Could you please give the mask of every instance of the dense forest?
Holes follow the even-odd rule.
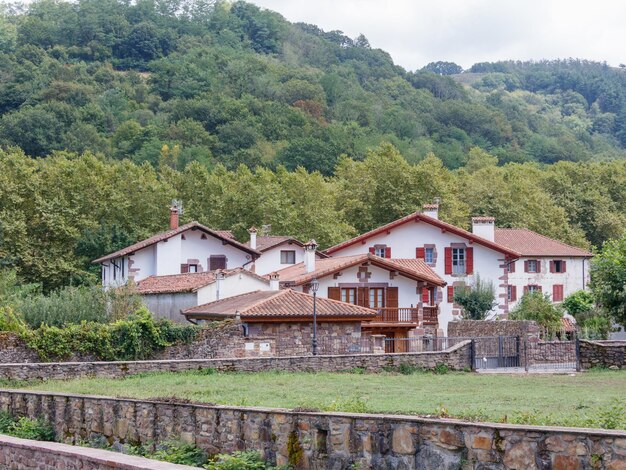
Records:
[[[387,52],[371,48],[366,37],[349,38],[340,31],[325,32],[313,25],[289,23],[278,14],[247,3],[208,0],[43,0],[22,4],[0,5],[0,266],[16,270],[22,281],[41,283],[46,290],[69,284],[90,284],[98,275],[89,261],[167,227],[167,210],[172,199],[183,200],[185,220],[196,219],[214,228],[231,229],[243,240],[250,225],[271,224],[273,233],[316,238],[324,247],[418,209],[424,203],[440,197],[443,219],[467,228],[470,215],[495,215],[500,226],[524,226],[579,246],[598,247],[606,240],[620,236],[626,225],[626,71],[603,64],[578,60],[476,64],[465,72],[456,64],[437,62],[409,72],[394,64]]]

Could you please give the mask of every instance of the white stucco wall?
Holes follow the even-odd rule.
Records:
[[[243,273],[239,273],[225,278],[219,281],[219,299],[223,299],[228,297],[258,290],[266,291],[270,289],[269,283],[257,278],[257,277]],[[217,281],[202,288],[197,291],[197,305],[201,305],[213,301],[218,300],[218,288]]]
[[[184,232],[185,238],[182,242],[182,248],[180,259],[178,262],[178,272],[180,272],[180,263],[186,263],[190,260],[198,260],[203,272],[209,270],[208,259],[211,255],[225,255],[227,260],[226,267],[230,269],[242,266],[251,260],[251,255],[229,244],[224,244],[222,240],[207,234],[206,239],[202,239],[203,232],[199,230],[189,230]]]
[[[474,247],[474,274],[479,274],[482,280],[493,283],[496,293],[496,300],[500,304],[491,314],[506,310],[506,286],[500,278],[504,275],[504,269],[500,267],[505,255],[476,243],[470,244],[467,239],[449,232],[442,233],[441,229],[422,221],[407,223],[392,229],[389,234],[383,232],[368,239],[365,244],[358,242],[339,251],[332,253],[333,257],[367,253],[370,247],[377,244],[384,244],[391,248],[391,258],[416,258],[416,247],[422,247],[427,244],[435,245],[437,255],[436,262],[431,268],[450,286],[457,282],[463,282],[470,284],[474,282],[474,276],[445,275],[444,249],[452,243],[465,243],[467,247]],[[457,317],[452,314],[458,312],[453,304],[448,302],[446,287],[440,289],[441,295],[440,302],[439,327],[447,332],[447,323]],[[412,286],[412,293],[402,294],[405,298],[415,294],[415,286]]]
[[[304,261],[304,248],[296,244],[291,244],[285,243],[285,244],[274,247],[264,252],[260,258],[255,261],[255,274],[264,275],[283,269],[292,265],[293,264],[281,264],[281,251],[295,251],[295,265]]]
[[[573,293],[579,290],[583,290],[587,287],[589,280],[589,260],[584,258],[552,257],[527,257],[516,260],[515,267],[515,272],[508,275],[509,283],[516,286],[517,294],[517,301],[510,304],[513,309],[524,293],[524,287],[530,285],[541,285],[542,291],[552,297],[553,291],[553,285],[563,285],[564,298]],[[537,260],[541,262],[541,269],[540,273],[528,273],[524,272],[524,262],[528,260]],[[550,273],[550,261],[555,260],[562,260],[566,261],[566,273]]]

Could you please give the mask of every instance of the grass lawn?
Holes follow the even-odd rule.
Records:
[[[293,373],[271,372],[249,374],[243,373],[219,373],[210,370],[189,372],[144,374],[123,379],[82,379],[66,381],[51,381],[16,385],[23,389],[142,398],[177,397],[195,401],[230,405],[293,408],[299,407],[335,411],[395,413],[459,417],[473,420],[550,425],[561,425],[626,429],[626,371],[595,371],[574,375],[508,375],[459,373],[435,374],[422,371],[406,375],[390,373],[372,374],[350,373]]]

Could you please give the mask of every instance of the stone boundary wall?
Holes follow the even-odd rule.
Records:
[[[582,369],[589,369],[593,367],[601,367],[617,369],[626,369],[626,341],[595,341],[579,340],[580,364]]]
[[[518,336],[522,338],[528,337],[531,340],[539,341],[540,328],[535,321],[523,320],[461,320],[449,322],[447,332],[449,337],[469,337],[473,338],[484,337],[511,336]]]
[[[385,469],[509,469],[528,470],[549,469],[558,470],[595,469],[618,470],[626,468],[626,431],[547,427],[465,422],[459,420],[418,418],[410,416],[311,412],[242,407],[216,406],[148,400],[123,399],[14,390],[0,390],[0,409],[16,416],[42,417],[52,423],[58,436],[68,443],[78,439],[105,438],[111,442],[153,443],[175,438],[194,444],[212,454],[242,450],[258,450],[272,463],[294,465],[296,469],[347,469],[356,464],[358,468]]]
[[[15,470],[30,470],[34,469],[43,470],[76,469],[105,470],[199,470],[195,467],[177,465],[99,449],[95,449],[50,442],[35,441],[0,435],[0,468]]]
[[[372,372],[376,372],[406,364],[431,370],[441,363],[453,370],[462,370],[470,368],[471,360],[471,341],[464,341],[445,351],[413,353],[307,356],[251,358],[176,360],[103,362],[20,363],[12,364],[0,364],[0,379],[27,380],[69,379],[87,377],[119,378],[134,374],[150,372],[172,372],[212,368],[221,371],[257,372],[271,370],[294,372],[322,371],[329,372],[336,372],[359,368]]]

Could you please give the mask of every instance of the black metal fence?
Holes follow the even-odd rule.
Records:
[[[444,351],[466,340],[471,340],[471,338],[455,337],[416,336],[408,338],[385,338],[384,343],[384,352],[389,353],[429,352]]]

